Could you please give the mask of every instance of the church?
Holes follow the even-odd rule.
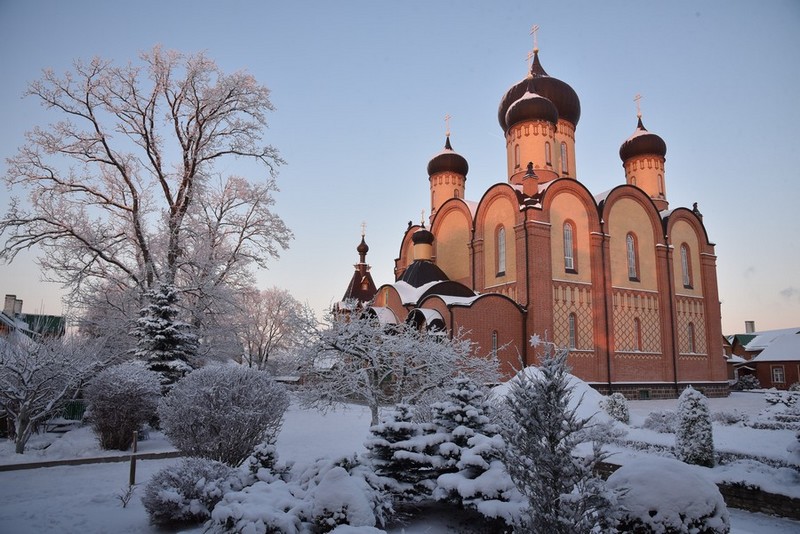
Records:
[[[709,396],[724,396],[729,392],[723,351],[715,251],[698,208],[670,207],[667,196],[666,141],[645,128],[640,112],[633,134],[621,143],[619,154],[624,172],[619,183],[607,191],[593,193],[578,179],[574,144],[581,112],[580,99],[570,85],[546,73],[535,47],[528,76],[511,86],[499,101],[498,121],[506,140],[507,179],[468,201],[466,187],[469,166],[465,157],[454,151],[447,131],[444,148],[429,161],[430,219],[415,226],[410,223],[401,240],[394,268],[395,281],[376,288],[366,262],[367,246],[363,237],[358,249],[360,260],[344,298],[366,303],[385,322],[409,321],[421,328],[443,332],[465,331],[477,345],[478,353],[496,355],[507,377],[522,365],[536,364],[536,350],[527,343],[533,334],[568,349],[571,372],[604,393],[619,392],[636,399],[676,397],[689,383]]]

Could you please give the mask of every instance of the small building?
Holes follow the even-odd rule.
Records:
[[[749,365],[755,367],[755,374],[762,387],[786,390],[793,384],[800,383],[800,329],[792,329],[791,333],[784,333],[775,337],[761,350],[757,356],[750,360]]]
[[[61,316],[37,314],[27,314],[22,312],[23,301],[12,294],[5,294],[3,310],[0,314],[0,336],[6,336],[14,332],[19,332],[33,339],[40,337],[60,337],[64,335],[66,323],[65,318]]]

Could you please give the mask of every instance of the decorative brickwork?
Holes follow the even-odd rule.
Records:
[[[585,351],[592,351],[594,347],[593,319],[591,293],[592,289],[591,285],[571,283],[553,280],[553,340],[560,347],[570,347],[570,323],[569,318],[570,314],[575,314],[575,344],[574,349]]]
[[[614,288],[613,293],[613,311],[615,347],[615,351],[621,353],[641,352],[645,353],[658,354],[662,352],[660,329],[659,296],[654,293],[639,292]],[[635,324],[635,319],[639,320],[638,340]]]
[[[676,296],[676,308],[678,335],[678,349],[681,354],[707,354],[705,326],[704,307],[703,298],[680,296]],[[690,322],[693,326],[694,344],[693,351],[689,340]]]

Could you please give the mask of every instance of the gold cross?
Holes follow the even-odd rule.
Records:
[[[538,52],[538,48],[537,33],[539,29],[540,29],[538,25],[534,24],[531,28],[530,33],[533,37],[533,51],[534,53]]]
[[[449,122],[452,117],[448,114],[446,114],[444,118],[446,125],[446,136],[449,137],[450,135],[450,131]]]
[[[420,223],[423,228],[425,225],[424,221],[425,219],[425,209],[421,210],[421,223]]]
[[[532,61],[535,55],[536,54],[532,51],[529,51],[527,54],[526,59],[530,71],[532,68]]]
[[[361,226],[361,232],[362,238],[365,236],[366,222],[364,221],[362,221]]]
[[[640,106],[640,101],[643,97],[639,94],[635,94],[637,95],[633,98],[636,103],[637,111],[637,117],[640,118],[642,117]]]

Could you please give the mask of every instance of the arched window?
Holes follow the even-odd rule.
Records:
[[[496,259],[497,267],[497,276],[501,276],[505,275],[506,267],[506,233],[504,227],[500,226],[497,231],[496,236],[497,243],[496,247],[497,261]]]
[[[641,323],[639,318],[634,318],[633,325],[633,337],[634,351],[642,351],[642,342]]]
[[[561,142],[561,172],[565,174],[569,173],[568,168],[567,147],[565,142]]]
[[[570,313],[568,317],[569,337],[568,344],[568,348],[572,349],[576,349],[576,341],[577,321],[575,313]]]
[[[638,272],[638,248],[635,235],[629,232],[626,237],[626,250],[627,256],[628,278],[632,281],[639,281]]]
[[[492,333],[491,344],[491,353],[493,357],[497,357],[498,343],[498,335],[497,331],[493,331]]]
[[[631,176],[631,185],[636,186],[637,184],[636,178],[635,176]]]
[[[457,198],[456,199],[460,198],[460,193],[458,189],[454,189],[453,198]]]
[[[515,168],[519,168],[520,166],[520,149],[519,144],[516,144],[514,148],[514,162]]]
[[[659,174],[658,175],[658,179],[659,197],[663,198],[664,196],[664,182],[663,175]]]
[[[545,160],[547,165],[551,166],[552,164],[551,150],[551,146],[549,142],[545,142]]]
[[[576,252],[574,229],[572,222],[564,222],[563,233],[564,257],[564,262],[565,270],[569,272],[577,272],[575,260]]]
[[[687,326],[687,353],[696,353],[695,344],[695,329],[694,325],[691,321]]]
[[[692,289],[691,265],[688,245],[684,243],[680,248],[682,279],[684,288]]]

